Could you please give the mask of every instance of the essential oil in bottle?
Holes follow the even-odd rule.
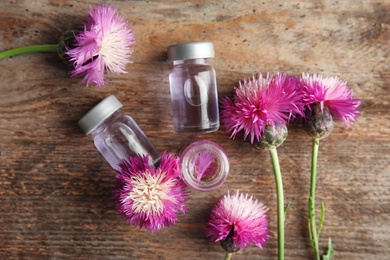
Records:
[[[177,133],[194,132],[213,132],[219,129],[219,119],[218,96],[217,90],[216,75],[214,68],[209,63],[208,59],[214,57],[214,48],[212,42],[193,42],[189,43],[172,45],[168,47],[168,60],[173,62],[174,66],[169,76],[174,129]]]

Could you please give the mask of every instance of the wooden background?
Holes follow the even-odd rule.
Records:
[[[108,75],[108,83],[105,89],[86,88],[79,80],[68,77],[68,70],[54,54],[27,54],[0,61],[0,259],[222,259],[225,254],[218,244],[208,242],[202,232],[210,210],[216,201],[229,190],[239,190],[251,194],[269,207],[271,240],[263,251],[252,246],[232,259],[275,259],[277,255],[275,182],[268,153],[254,149],[240,138],[232,141],[223,129],[211,134],[178,135],[173,132],[168,77],[172,65],[166,62],[166,47],[171,44],[192,41],[213,41],[217,57],[211,61],[216,70],[220,97],[230,95],[237,81],[256,72],[285,72],[296,75],[306,72],[340,77],[348,81],[356,96],[363,99],[359,121],[347,130],[339,122],[331,136],[321,142],[318,168],[317,205],[322,200],[326,206],[326,218],[321,240],[321,250],[325,249],[328,236],[332,237],[336,250],[336,259],[389,259],[390,255],[390,137],[389,95],[390,73],[389,59],[390,47],[390,2],[362,0],[328,1],[105,1],[117,8],[133,28],[137,41],[134,47],[133,64],[127,65],[128,75]],[[90,136],[85,136],[76,123],[93,105],[111,93],[124,103],[123,111],[134,118],[159,150],[177,153],[188,140],[208,139],[219,143],[226,149],[231,161],[230,176],[222,188],[211,192],[192,192],[188,202],[188,213],[180,216],[180,223],[155,233],[129,226],[116,211],[112,194],[114,172],[94,147]],[[0,50],[35,44],[56,43],[62,32],[80,27],[91,5],[104,2],[91,0],[3,0],[0,9]],[[312,255],[307,229],[306,204],[308,200],[311,141],[299,125],[292,125],[287,141],[279,149],[285,192],[285,202],[292,202],[286,222],[286,259],[311,259]]]

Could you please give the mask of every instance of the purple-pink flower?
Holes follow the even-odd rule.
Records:
[[[234,138],[239,131],[244,130],[244,140],[249,136],[251,143],[260,140],[267,126],[284,125],[288,123],[290,119],[296,115],[302,115],[303,106],[300,93],[297,89],[297,79],[286,74],[280,74],[274,75],[269,74],[265,77],[261,74],[250,79],[245,79],[239,83],[239,86],[234,89],[235,91],[233,99],[225,98],[221,101],[221,120],[227,132],[232,132],[231,137]]]
[[[359,113],[358,108],[361,103],[360,99],[355,98],[352,92],[347,85],[347,82],[341,80],[337,77],[323,77],[320,75],[310,75],[303,72],[300,82],[302,90],[304,104],[310,110],[310,105],[316,103],[320,104],[322,111],[326,105],[335,119],[343,121],[346,126],[349,126],[357,120],[357,116]]]
[[[165,226],[170,226],[174,224],[178,221],[177,213],[180,211],[184,213],[187,211],[185,204],[188,194],[187,187],[183,181],[179,178],[179,158],[164,152],[161,159],[161,163],[159,167],[155,168],[149,165],[148,156],[138,155],[130,158],[121,164],[116,176],[117,184],[114,192],[117,200],[117,210],[128,220],[131,225],[144,227],[152,231],[156,231],[161,229]]]
[[[125,73],[125,66],[131,62],[130,58],[132,50],[129,46],[136,42],[132,31],[127,25],[125,19],[116,13],[116,8],[104,5],[100,5],[95,8],[91,7],[87,22],[84,26],[84,30],[75,37],[75,48],[69,48],[66,52],[74,66],[74,70],[70,73],[72,77],[83,76],[88,86],[92,81],[98,87],[103,87],[105,83],[105,79],[104,75],[105,69],[115,73]]]
[[[220,199],[213,208],[210,214],[209,220],[205,229],[205,234],[212,242],[221,242],[230,238],[234,248],[245,250],[247,246],[254,245],[262,249],[265,245],[269,237],[268,228],[268,219],[266,214],[268,210],[264,205],[246,194],[240,193],[237,190],[237,193],[233,195],[227,194]]]

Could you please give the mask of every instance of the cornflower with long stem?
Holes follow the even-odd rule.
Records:
[[[315,259],[320,260],[319,240],[325,217],[325,207],[323,202],[321,205],[321,215],[318,227],[316,218],[315,205],[316,200],[315,195],[316,189],[317,165],[319,146],[320,140],[330,135],[334,127],[334,123],[333,119],[343,121],[347,127],[351,126],[357,119],[359,113],[358,108],[362,101],[354,97],[352,92],[345,81],[341,81],[338,77],[323,77],[319,75],[310,75],[304,73],[300,80],[300,88],[302,92],[303,101],[305,106],[304,128],[313,139],[311,167],[310,190],[310,194],[308,202],[309,228],[309,234],[313,249]],[[322,258],[328,260],[332,259],[334,252],[333,245],[329,237],[327,253]]]
[[[99,88],[105,86],[105,79],[104,74],[106,70],[117,74],[126,73],[125,66],[131,62],[130,58],[133,50],[129,47],[136,42],[132,31],[123,17],[119,15],[114,7],[104,5],[100,5],[95,8],[91,7],[87,20],[82,31],[67,32],[63,34],[58,44],[48,44],[27,46],[0,52],[0,59],[27,53],[42,52],[52,52],[56,53],[68,63],[74,66],[70,73],[71,77],[83,76],[87,86],[92,83]]]
[[[261,74],[250,79],[245,79],[239,83],[239,86],[234,89],[234,98],[226,98],[221,101],[221,120],[227,132],[231,132],[231,138],[234,138],[240,130],[244,132],[244,139],[249,137],[252,144],[256,143],[257,148],[263,148],[268,149],[271,157],[275,178],[277,194],[278,238],[278,259],[284,259],[284,243],[285,235],[284,231],[285,211],[282,178],[278,156],[276,148],[282,144],[286,138],[288,131],[286,125],[291,119],[297,115],[302,115],[302,106],[300,93],[297,89],[297,79],[286,74],[280,74],[273,75],[269,74],[265,77]]]

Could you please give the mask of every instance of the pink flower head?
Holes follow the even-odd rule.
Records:
[[[357,120],[357,116],[359,113],[358,108],[362,100],[354,98],[352,91],[348,87],[346,82],[341,80],[337,77],[323,77],[320,75],[311,75],[303,73],[301,80],[301,86],[303,94],[303,100],[305,105],[310,109],[309,105],[315,103],[320,103],[322,111],[325,105],[326,106],[334,118],[343,121],[346,126],[349,126]]]
[[[301,102],[301,96],[297,88],[297,79],[286,74],[268,75],[264,77],[260,73],[257,78],[254,75],[252,79],[245,79],[239,83],[239,87],[236,87],[233,99],[226,98],[221,101],[221,120],[225,127],[227,132],[232,132],[231,137],[235,137],[237,133],[243,130],[245,140],[250,134],[250,139],[252,144],[255,140],[260,141],[267,125],[274,126],[287,124],[291,118],[297,114],[302,115],[303,105]]]
[[[246,194],[243,194],[238,192],[234,195],[226,194],[216,203],[211,212],[209,220],[205,229],[205,235],[211,239],[214,242],[224,241],[230,235],[232,239],[233,246],[240,249],[245,250],[247,246],[254,245],[262,249],[269,237],[268,228],[268,221],[266,213],[269,209]]]
[[[128,220],[131,225],[145,227],[151,231],[155,231],[159,230],[165,226],[170,226],[174,224],[178,221],[177,212],[181,210],[184,214],[187,210],[184,204],[187,199],[185,198],[188,194],[186,185],[179,177],[179,158],[164,152],[161,159],[161,164],[157,169],[149,165],[148,156],[138,155],[123,161],[116,175],[117,185],[115,192],[115,196],[117,199],[117,210]]]
[[[125,67],[130,61],[132,50],[129,46],[136,42],[132,30],[128,27],[124,18],[116,14],[116,8],[104,5],[100,5],[95,8],[90,7],[90,12],[88,17],[88,21],[84,26],[84,31],[75,36],[76,43],[74,48],[67,50],[66,54],[70,57],[70,61],[73,62],[74,68],[70,75],[74,77],[83,75],[88,87],[91,82],[95,83],[97,87],[103,87],[105,82],[104,74],[105,69],[115,73],[125,73]]]

